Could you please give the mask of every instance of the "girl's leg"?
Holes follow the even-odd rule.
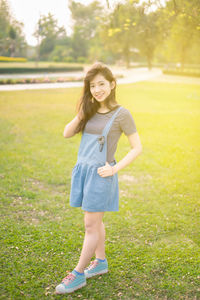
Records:
[[[96,250],[95,251],[96,258],[103,259],[101,260],[105,259],[105,227],[102,221],[100,228],[99,234],[99,238]]]
[[[94,254],[97,247],[100,236],[100,233],[102,225],[102,221],[104,213],[105,212],[85,212],[84,223],[85,221],[85,236],[83,246],[79,260],[78,264],[75,269],[77,271],[82,273],[87,265],[88,265],[91,259]]]

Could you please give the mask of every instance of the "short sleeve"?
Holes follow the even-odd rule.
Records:
[[[131,114],[128,109],[123,108],[121,111],[120,118],[120,127],[122,131],[125,135],[129,135],[134,133],[138,131],[137,130],[135,122]]]

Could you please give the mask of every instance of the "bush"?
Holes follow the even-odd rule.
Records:
[[[6,84],[12,84],[12,79],[7,79]]]
[[[72,56],[68,56],[63,58],[63,62],[70,62],[68,63],[73,62],[74,62],[74,60]]]
[[[165,70],[161,71],[164,73],[162,74],[171,75],[187,76],[194,77],[200,77],[200,71],[198,70],[183,70],[185,71],[170,69]]]
[[[84,57],[78,57],[77,60],[77,62],[82,63],[86,63],[86,58]]]
[[[53,59],[54,62],[58,62],[61,61],[59,57],[60,56],[54,56]]]
[[[30,73],[41,73],[46,72],[44,73],[53,72],[60,72],[77,71],[82,71],[83,69],[83,67],[77,66],[71,66],[69,67],[47,67],[31,68],[27,67],[22,68],[18,67],[8,68],[0,68],[0,74],[7,74]]]
[[[6,84],[6,80],[4,79],[0,79],[0,85]]]
[[[10,57],[0,56],[0,62],[27,62],[27,59],[26,58],[16,57]]]

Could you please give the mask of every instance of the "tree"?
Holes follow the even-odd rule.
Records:
[[[191,1],[185,0],[172,0],[167,3],[166,9],[166,13],[170,16],[170,14],[174,16],[173,21],[171,23],[170,34],[168,38],[167,43],[169,47],[168,55],[169,59],[180,62],[183,70],[185,62],[189,60],[190,55],[190,51],[195,44],[200,54],[200,24],[199,20],[200,16],[200,4],[199,0],[189,0]]]
[[[26,44],[24,36],[22,32],[23,27],[23,23],[21,23],[14,19],[11,15],[7,0],[0,0],[0,55],[11,56],[19,56],[26,55],[25,51],[26,49]]]
[[[156,48],[161,44],[163,40],[164,32],[163,23],[161,22],[160,13],[162,9],[163,8],[160,8],[153,12],[149,12],[147,9],[146,4],[143,4],[139,9],[139,13],[140,15],[137,28],[138,32],[137,39],[137,45],[139,49],[141,54],[146,57],[148,65],[148,68],[151,69],[152,67],[152,62],[154,58]]]
[[[114,9],[109,15],[104,17],[104,23],[102,27],[101,37],[104,43],[106,48],[112,52],[116,57],[122,56],[125,62],[127,67],[129,67],[130,63],[131,49],[136,47],[136,36],[137,32],[136,28],[138,21],[138,14],[137,9],[135,5],[138,2],[133,0],[134,4],[130,1],[124,4],[118,4]]]
[[[47,16],[41,16],[38,22],[36,31],[35,31],[34,35],[38,40],[38,61],[40,56],[41,59],[47,60],[49,56],[54,49],[57,40],[61,39],[66,37],[66,32],[64,28],[65,27],[59,27],[57,23],[57,20],[55,20],[52,14],[50,13],[49,12]]]
[[[10,14],[8,5],[7,1],[3,0],[0,0],[0,54],[2,55],[6,55],[7,51],[8,47],[9,49],[8,42],[8,32],[10,24]]]
[[[89,49],[93,44],[96,39],[96,35],[98,26],[100,21],[99,17],[102,13],[102,8],[97,0],[88,5],[84,5],[71,0],[69,3],[69,7],[71,11],[73,20],[74,22],[73,26],[72,45],[73,55],[74,59],[78,60],[78,57],[83,57],[87,58],[89,54]]]

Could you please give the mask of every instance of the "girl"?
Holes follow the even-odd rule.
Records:
[[[105,254],[105,229],[102,221],[105,211],[119,211],[118,177],[117,173],[132,162],[141,152],[142,148],[139,136],[136,130],[135,123],[129,111],[121,106],[117,104],[115,97],[116,81],[112,73],[108,67],[101,63],[95,63],[87,73],[84,80],[83,94],[79,103],[78,112],[77,116],[69,123],[65,126],[64,133],[64,138],[69,138],[73,136],[78,132],[82,132],[82,137],[78,154],[77,162],[72,172],[70,199],[70,205],[73,207],[82,207],[84,212],[85,236],[82,251],[78,263],[72,272],[63,279],[61,283],[56,288],[56,294],[63,294],[72,292],[86,285],[86,278],[101,274],[108,272],[108,263]],[[125,157],[117,163],[114,157],[118,141],[123,131],[126,134],[130,143],[131,149]],[[95,253],[96,259],[86,268]]]

